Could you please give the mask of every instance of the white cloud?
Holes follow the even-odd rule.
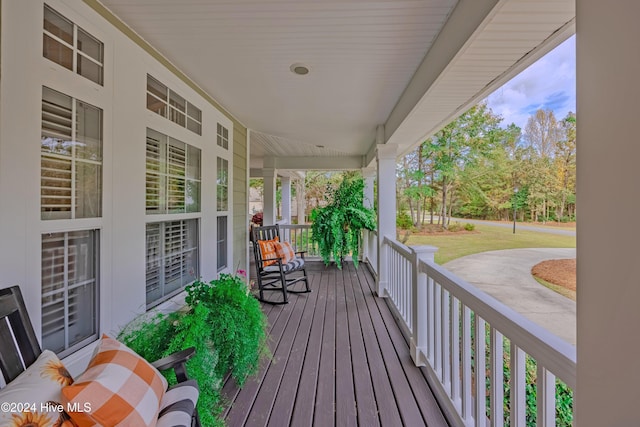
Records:
[[[514,123],[523,129],[530,115],[540,108],[552,110],[558,119],[564,118],[569,111],[576,112],[575,65],[575,36],[572,36],[535,63],[486,98],[489,106],[495,112],[503,117],[503,126]]]

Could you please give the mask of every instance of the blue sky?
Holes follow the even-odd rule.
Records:
[[[553,111],[557,119],[563,119],[569,111],[576,112],[575,63],[575,35],[574,35],[487,97],[488,106],[497,114],[503,117],[503,126],[514,123],[524,130],[527,120],[537,109],[548,109]]]

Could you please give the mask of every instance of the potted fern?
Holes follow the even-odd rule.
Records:
[[[364,206],[364,180],[359,176],[345,176],[337,188],[329,190],[328,199],[329,203],[324,207],[314,209],[311,215],[312,223],[312,241],[318,244],[319,252],[326,266],[333,259],[340,270],[345,257],[351,254],[356,268],[362,233],[362,229],[375,230],[376,225],[375,212],[371,209]]]
[[[155,360],[182,349],[192,346],[196,348],[195,356],[186,364],[190,378],[196,379],[201,392],[198,402],[198,406],[202,424],[206,426],[223,425],[219,417],[225,406],[220,393],[228,372],[241,387],[248,378],[255,374],[263,357],[269,357],[267,319],[261,308],[260,303],[247,292],[246,272],[238,270],[236,275],[223,274],[208,283],[197,280],[185,288],[187,307],[167,315],[160,314],[150,317],[145,314],[125,327],[118,336],[120,340],[147,360]],[[169,383],[175,383],[175,378],[169,377]]]

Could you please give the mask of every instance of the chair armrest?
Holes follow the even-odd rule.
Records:
[[[304,260],[304,254],[308,253],[306,252],[308,251],[295,251],[295,254],[298,254],[300,258],[303,258]]]
[[[186,381],[188,378],[186,371],[185,363],[195,355],[195,347],[191,347],[177,352],[151,363],[156,369],[161,370],[174,369],[177,381],[180,382]]]

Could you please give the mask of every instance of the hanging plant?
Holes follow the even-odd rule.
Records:
[[[364,180],[360,177],[345,177],[336,189],[330,190],[327,198],[329,202],[327,206],[315,209],[312,213],[312,240],[318,244],[319,252],[326,266],[333,259],[340,270],[345,256],[352,255],[354,264],[357,268],[362,229],[375,230],[376,224],[375,213],[372,209],[365,207],[363,194],[364,186]]]

